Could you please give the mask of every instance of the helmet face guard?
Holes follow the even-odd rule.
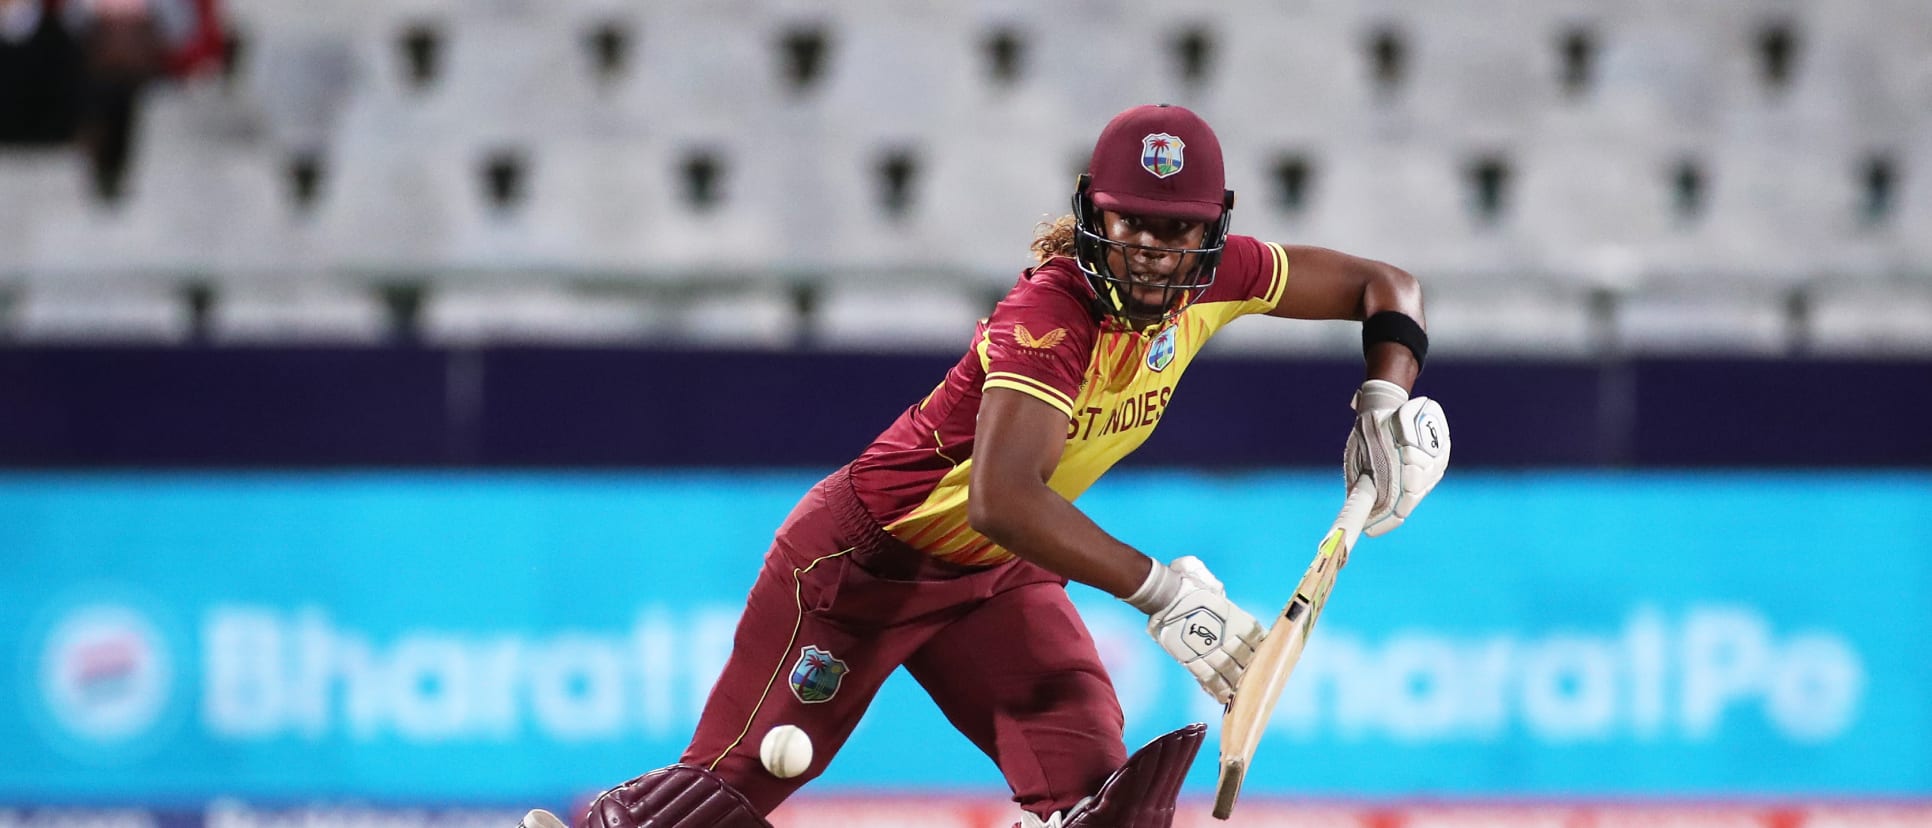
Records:
[[[1232,191],[1225,191],[1224,206],[1217,220],[1209,222],[1200,247],[1190,248],[1151,247],[1109,239],[1102,224],[1102,217],[1090,194],[1091,176],[1081,175],[1072,201],[1075,220],[1075,260],[1094,290],[1094,307],[1103,319],[1110,319],[1128,330],[1144,330],[1166,324],[1212,283],[1225,245],[1234,198]],[[1135,253],[1143,251],[1180,255],[1184,264],[1192,256],[1193,266],[1169,279],[1141,278],[1131,269]],[[1159,288],[1162,300],[1153,307],[1134,301],[1131,290]],[[1112,253],[1118,253],[1127,272],[1115,273],[1110,262]]]

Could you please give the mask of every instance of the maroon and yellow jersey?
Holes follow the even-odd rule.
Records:
[[[1092,289],[1072,259],[1056,258],[1026,272],[988,318],[980,322],[970,350],[927,397],[906,411],[852,463],[852,484],[872,515],[895,537],[937,558],[959,564],[995,564],[1013,556],[969,527],[966,505],[977,417],[984,389],[1006,387],[1058,408],[1068,419],[1066,445],[1048,486],[1071,501],[1147,438],[1161,417],[1180,378],[1207,339],[1237,316],[1272,311],[1284,293],[1289,266],[1282,246],[1230,234],[1214,282],[1162,328],[1150,333],[1120,330],[1101,322],[1091,310]]]

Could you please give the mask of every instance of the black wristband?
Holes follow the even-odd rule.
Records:
[[[1363,322],[1362,337],[1365,356],[1374,345],[1383,342],[1395,342],[1408,348],[1415,357],[1419,369],[1425,363],[1428,350],[1428,336],[1422,327],[1410,316],[1396,311],[1380,311]]]

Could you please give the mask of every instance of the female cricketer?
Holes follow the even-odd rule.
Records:
[[[1168,826],[1182,777],[1202,738],[1200,724],[1173,732],[1127,757],[1120,706],[1091,637],[1064,590],[1069,579],[1109,592],[1147,614],[1150,635],[1220,702],[1230,699],[1264,630],[1193,556],[1162,564],[1106,533],[1072,503],[1079,495],[1152,432],[1202,343],[1238,315],[1362,320],[1367,378],[1352,401],[1358,416],[1344,450],[1345,480],[1368,473],[1378,488],[1368,533],[1381,534],[1401,524],[1442,475],[1450,449],[1439,405],[1408,395],[1428,350],[1417,280],[1396,267],[1326,249],[1268,243],[1228,233],[1234,194],[1226,189],[1219,141],[1201,117],[1176,106],[1140,106],[1116,116],[1101,132],[1068,216],[1043,227],[1032,245],[1037,261],[977,328],[967,352],[932,392],[902,413],[859,457],[811,488],[779,529],[735,634],[734,647],[680,762],[630,781],[598,798],[584,818],[584,828],[753,827],[834,757],[889,674],[903,665],[957,729],[999,765],[1028,826]],[[817,749],[803,774],[781,779],[760,763],[760,738],[780,723],[800,726]]]

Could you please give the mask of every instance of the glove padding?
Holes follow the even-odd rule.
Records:
[[[1226,599],[1224,586],[1197,557],[1185,556],[1162,568],[1157,561],[1143,585],[1126,601],[1150,615],[1148,631],[1157,643],[1192,673],[1205,691],[1223,705],[1230,701],[1244,671],[1266,633],[1254,617]]]
[[[1442,478],[1452,450],[1449,429],[1441,405],[1426,397],[1409,398],[1408,392],[1394,383],[1383,380],[1368,380],[1360,387],[1351,404],[1359,414],[1346,442],[1344,458],[1345,485],[1352,484],[1361,474],[1369,474],[1376,487],[1376,498],[1364,532],[1377,537],[1399,527]]]

